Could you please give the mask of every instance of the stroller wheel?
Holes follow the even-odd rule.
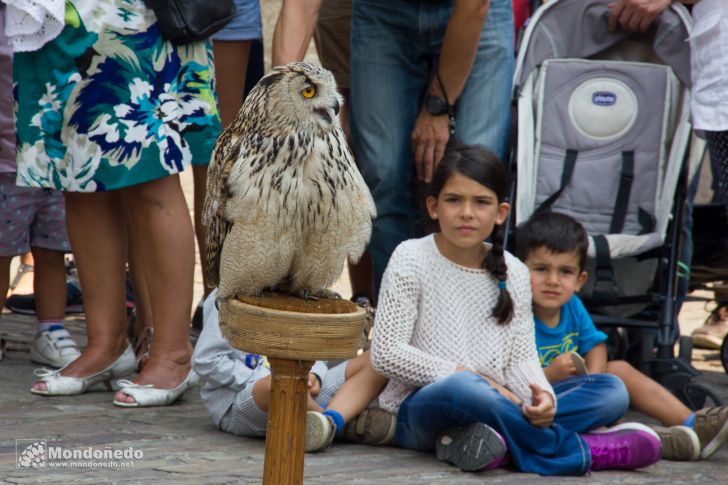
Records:
[[[683,387],[673,390],[673,393],[688,407],[694,412],[707,406],[722,406],[722,399],[709,387],[699,383],[693,382],[687,382]]]
[[[722,343],[720,352],[720,356],[725,372],[728,373],[728,338],[724,338]]]

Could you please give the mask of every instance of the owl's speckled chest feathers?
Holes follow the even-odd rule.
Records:
[[[255,133],[241,140],[239,157],[232,168],[229,184],[231,197],[236,202],[230,206],[237,214],[231,213],[230,218],[234,220],[240,218],[258,220],[261,216],[270,221],[276,221],[291,229],[297,226],[301,228],[324,225],[330,222],[330,214],[338,210],[336,197],[354,185],[350,171],[355,168],[345,139],[332,131],[328,137],[315,136],[305,132],[294,132],[287,136],[279,137],[266,137]]]

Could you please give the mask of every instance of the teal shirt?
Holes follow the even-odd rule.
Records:
[[[552,329],[534,315],[536,331],[536,343],[538,350],[541,367],[547,367],[555,358],[564,353],[571,352],[576,352],[583,356],[595,346],[605,341],[607,336],[596,328],[589,314],[578,296],[574,295],[561,309],[560,323]]]

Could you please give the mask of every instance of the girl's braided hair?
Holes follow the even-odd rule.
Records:
[[[507,173],[504,165],[495,154],[482,146],[461,144],[456,141],[451,140],[441,161],[434,172],[429,195],[436,198],[449,178],[454,174],[458,173],[477,182],[493,191],[496,195],[499,203],[505,200],[507,189]],[[492,312],[499,324],[507,324],[512,320],[514,313],[514,306],[512,298],[506,286],[507,276],[507,266],[505,262],[503,243],[503,230],[500,225],[496,225],[491,235],[491,249],[481,265],[498,281],[499,295]]]

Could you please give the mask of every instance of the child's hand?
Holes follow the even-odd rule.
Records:
[[[532,392],[532,405],[523,404],[522,408],[522,412],[532,425],[540,427],[546,427],[552,424],[555,414],[555,407],[553,397],[548,393],[535,384],[530,384],[529,386]]]
[[[495,389],[503,396],[518,406],[521,406],[523,403],[521,399],[511,391],[507,388],[494,380],[482,372],[477,373],[483,378]]]
[[[314,398],[318,396],[321,390],[321,386],[318,377],[313,373],[309,373],[308,378],[308,390],[310,395]]]
[[[559,355],[559,356],[554,359],[550,365],[544,369],[545,374],[550,382],[556,382],[576,375],[577,371],[571,356],[570,352]]]

